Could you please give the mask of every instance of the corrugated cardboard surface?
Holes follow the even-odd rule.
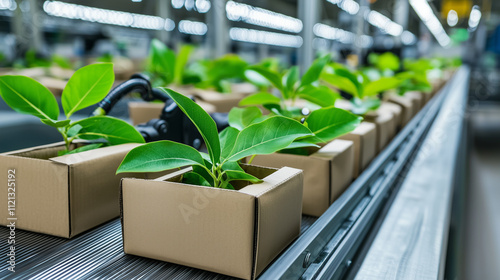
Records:
[[[127,253],[189,266],[246,279],[252,279],[265,268],[274,257],[299,235],[301,216],[302,174],[300,170],[286,168],[270,173],[270,169],[250,166],[246,171],[258,177],[267,176],[263,178],[264,183],[246,186],[237,191],[190,185],[173,182],[178,179],[178,175],[190,170],[186,169],[157,180],[122,179],[122,216],[124,251]]]
[[[353,131],[345,135],[339,137],[338,139],[348,140],[353,142],[354,152],[354,160],[353,177],[357,178],[361,173],[368,165],[375,156],[377,152],[376,139],[377,139],[376,128],[375,124],[367,122],[361,122],[359,126]]]
[[[124,175],[115,175],[116,169],[128,151],[139,144],[128,144],[109,147],[58,157],[57,151],[62,150],[64,145],[60,143],[48,145],[1,154],[0,161],[1,180],[7,182],[7,169],[16,168],[17,187],[16,192],[16,212],[18,228],[62,237],[69,238],[118,216],[119,212],[119,181]],[[6,225],[7,209],[6,200],[2,200],[0,204],[2,216],[2,224]],[[2,188],[3,194],[7,197],[6,188]]]
[[[130,118],[134,125],[145,123],[153,119],[158,119],[160,116],[165,105],[164,103],[140,102],[129,102],[128,105]],[[216,112],[215,106],[199,100],[196,100],[196,103],[202,107],[206,112],[211,113]]]
[[[334,140],[309,156],[278,153],[267,155],[258,155],[253,159],[252,164],[277,168],[287,166],[303,170],[304,172],[304,186],[302,206],[302,212],[307,215],[316,216],[320,216],[346,188],[352,180],[354,172],[354,147],[352,141],[338,140]]]

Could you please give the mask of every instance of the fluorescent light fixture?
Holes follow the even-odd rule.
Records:
[[[132,0],[132,2],[142,2],[142,0]]]
[[[184,7],[189,11],[193,11],[192,10],[196,11],[200,13],[206,13],[210,10],[211,6],[211,2],[208,0],[171,0],[171,4],[174,9],[180,9]]]
[[[346,12],[352,15],[354,15],[358,13],[360,8],[359,4],[353,0],[326,0],[329,2],[337,6]]]
[[[245,42],[278,46],[298,48],[302,46],[303,42],[302,36],[279,33],[263,31],[253,29],[239,28],[232,27],[229,32],[229,36],[232,40],[237,41]]]
[[[471,29],[475,29],[478,25],[480,21],[482,15],[480,10],[479,6],[475,5],[472,9],[469,17],[468,24]]]
[[[226,4],[226,10],[227,18],[232,21],[241,21],[246,23],[265,27],[289,32],[298,33],[302,31],[303,25],[302,21],[296,18],[288,16],[268,10],[232,1],[228,1]]]
[[[427,27],[436,39],[440,45],[444,47],[449,45],[451,42],[451,40],[447,34],[443,27],[426,0],[409,0],[410,4],[413,8],[417,14]]]
[[[206,34],[208,29],[206,24],[202,22],[193,21],[187,20],[181,20],[178,26],[179,32],[186,34],[195,35],[204,35]]]
[[[401,35],[403,31],[403,27],[400,25],[394,22],[390,19],[384,15],[376,11],[372,10],[373,11],[368,12],[365,17],[370,24],[380,29],[385,33],[394,36],[399,36]]]
[[[13,0],[0,0],[0,10],[10,10],[12,11],[16,9],[17,7],[17,5],[15,1]]]
[[[405,45],[412,45],[416,43],[417,42],[417,38],[414,34],[409,31],[405,30],[401,35],[401,42]]]
[[[338,41],[345,44],[349,44],[354,43],[356,36],[354,33],[337,28],[326,25],[321,23],[318,23],[314,25],[313,29],[313,33],[317,36],[326,39]]]
[[[447,22],[450,27],[451,27],[455,26],[458,22],[459,19],[458,16],[457,12],[454,10],[450,10],[448,13],[447,18]]]
[[[170,19],[164,19],[160,17],[147,15],[137,14],[97,8],[55,1],[45,1],[43,7],[44,10],[48,15],[72,19],[77,19],[92,22],[137,28],[143,29],[160,30],[164,29],[170,31],[174,29],[175,23]]]

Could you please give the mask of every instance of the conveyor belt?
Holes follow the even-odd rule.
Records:
[[[230,277],[188,267],[130,255],[123,254],[121,224],[118,218],[101,226],[89,231],[70,240],[46,235],[33,233],[21,230],[16,230],[16,266],[15,273],[6,270],[8,265],[4,260],[0,264],[0,279],[235,279]],[[305,232],[314,222],[316,218],[304,215],[302,219],[301,233]],[[0,227],[0,240],[5,241],[9,233],[8,228]],[[7,242],[3,242],[2,256],[7,250]]]

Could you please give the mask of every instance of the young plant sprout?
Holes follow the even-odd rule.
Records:
[[[69,80],[62,94],[62,106],[64,111],[65,119],[59,119],[59,106],[53,94],[45,87],[38,82],[28,77],[22,76],[0,76],[0,95],[7,104],[18,113],[28,114],[38,117],[45,124],[56,128],[64,139],[66,149],[60,152],[60,155],[79,152],[98,148],[106,144],[112,145],[127,143],[144,143],[144,139],[134,127],[124,121],[107,116],[95,116],[74,121],[70,118],[78,111],[98,103],[105,97],[111,88],[114,81],[113,65],[108,63],[90,65],[79,69]],[[92,140],[106,140],[105,144],[101,142],[83,146],[70,151],[71,145],[75,139]]]

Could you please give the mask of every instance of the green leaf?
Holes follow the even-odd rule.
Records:
[[[333,106],[335,102],[340,96],[338,93],[329,88],[325,86],[320,86],[318,87],[309,85],[304,87],[299,93],[298,96],[299,97],[322,107],[326,107]]]
[[[103,143],[96,143],[94,144],[89,144],[75,149],[70,151],[63,150],[58,152],[58,156],[60,156],[70,154],[75,154],[81,152],[92,150],[102,147],[105,144]]]
[[[183,174],[183,178],[182,182],[186,184],[211,187],[212,186],[209,181],[208,181],[202,176],[201,175],[194,172],[190,172]]]
[[[260,183],[263,181],[262,180],[250,174],[240,171],[230,170],[226,170],[225,173],[227,176],[226,182],[227,181],[228,182],[238,180],[248,181],[252,183]]]
[[[280,105],[281,100],[277,97],[269,93],[263,92],[259,93],[253,94],[243,99],[239,102],[239,106],[251,106],[269,104],[273,104]]]
[[[380,99],[374,97],[372,98],[366,98],[362,100],[361,100],[357,98],[353,98],[351,101],[353,107],[351,111],[355,114],[358,115],[363,115],[370,111],[375,110],[380,107],[381,103]]]
[[[172,99],[193,123],[197,128],[204,140],[212,162],[215,165],[220,162],[221,148],[218,132],[216,124],[209,114],[204,111],[201,107],[189,98],[172,90],[163,88],[162,90]]]
[[[345,110],[333,107],[329,107],[313,111],[307,119],[307,124],[310,130],[319,138],[324,142],[328,142],[338,137],[354,130],[359,125],[362,120],[362,118]]]
[[[23,76],[0,76],[0,95],[7,104],[14,110],[20,113],[33,115],[42,119],[48,119],[57,120],[59,115],[59,108],[56,100],[53,94],[44,86],[31,78]]]
[[[229,125],[239,130],[242,130],[253,123],[258,120],[262,117],[262,113],[260,109],[256,107],[251,107],[243,108],[233,107],[229,113],[228,116]]]
[[[41,119],[41,122],[47,125],[58,128],[61,127],[67,126],[71,121],[72,120],[67,120],[55,121],[51,119]]]
[[[98,103],[109,93],[114,81],[114,76],[113,65],[110,63],[104,63],[100,64],[94,64],[83,67],[76,71],[70,79],[63,91],[61,100],[65,114],[68,118],[77,111]]]
[[[122,120],[106,116],[96,116],[88,118],[72,123],[71,127],[77,126],[81,126],[76,135],[76,138],[88,140],[104,139],[108,141],[110,145],[115,145],[127,143],[144,143],[144,139],[142,136],[133,126]]]
[[[253,65],[255,66],[251,66],[247,69],[255,71],[264,77],[275,87],[283,93],[283,89],[282,78],[280,74],[258,65]]]
[[[291,143],[286,149],[306,148],[307,147],[315,147],[319,148],[320,146],[314,143],[319,143],[323,141],[313,136],[312,137],[304,138],[306,139],[297,140]]]
[[[206,161],[205,162],[205,166],[207,169],[204,168],[198,165],[194,165],[192,166],[193,172],[201,176],[212,186],[214,186],[214,180],[213,178],[207,170],[208,169],[210,170],[212,166],[211,164]]]
[[[237,138],[233,149],[230,155],[227,159],[229,161],[235,161],[245,157],[257,154],[269,154],[285,148],[291,144],[294,140],[298,138],[312,135],[311,131],[299,122],[285,117],[275,116],[259,123],[251,125],[240,132]]]
[[[169,84],[173,81],[174,77],[175,68],[176,60],[175,53],[170,49],[163,43],[157,39],[153,39],[151,42],[149,60],[151,71],[161,76],[165,84]]]
[[[180,49],[177,55],[177,57],[175,62],[174,77],[174,82],[179,85],[182,84],[184,70],[189,59],[189,57],[194,48],[193,46],[189,45],[183,45]]]
[[[283,78],[285,86],[284,94],[284,98],[286,99],[290,97],[295,91],[295,86],[299,79],[299,68],[298,66],[294,66],[289,69],[285,74]]]
[[[353,96],[357,97],[359,93],[358,94],[358,89],[356,84],[352,82],[352,80],[343,76],[342,76],[335,74],[331,74],[325,73],[321,75],[324,81],[337,88],[348,93]]]
[[[225,171],[229,170],[238,171],[244,172],[240,165],[237,161],[228,161],[223,164],[222,169]]]
[[[311,66],[306,72],[303,76],[301,80],[301,87],[312,84],[318,80],[326,64],[330,61],[331,57],[330,55],[325,55],[315,60]]]
[[[378,80],[367,84],[364,89],[363,97],[367,97],[374,96],[384,91],[391,89],[397,88],[401,82],[401,80],[397,78],[393,77],[383,77]]]
[[[400,60],[397,56],[390,52],[385,52],[379,56],[376,62],[376,66],[381,70],[390,70],[394,71],[399,70],[400,66]]]
[[[190,146],[170,141],[158,141],[139,146],[133,149],[127,154],[118,169],[116,173],[133,172],[158,172],[193,165],[204,166],[204,160],[198,151]]]
[[[230,126],[226,128],[220,133],[220,140],[222,148],[221,157],[225,158],[229,155],[233,148],[238,135],[240,131],[237,129],[233,127]]]

